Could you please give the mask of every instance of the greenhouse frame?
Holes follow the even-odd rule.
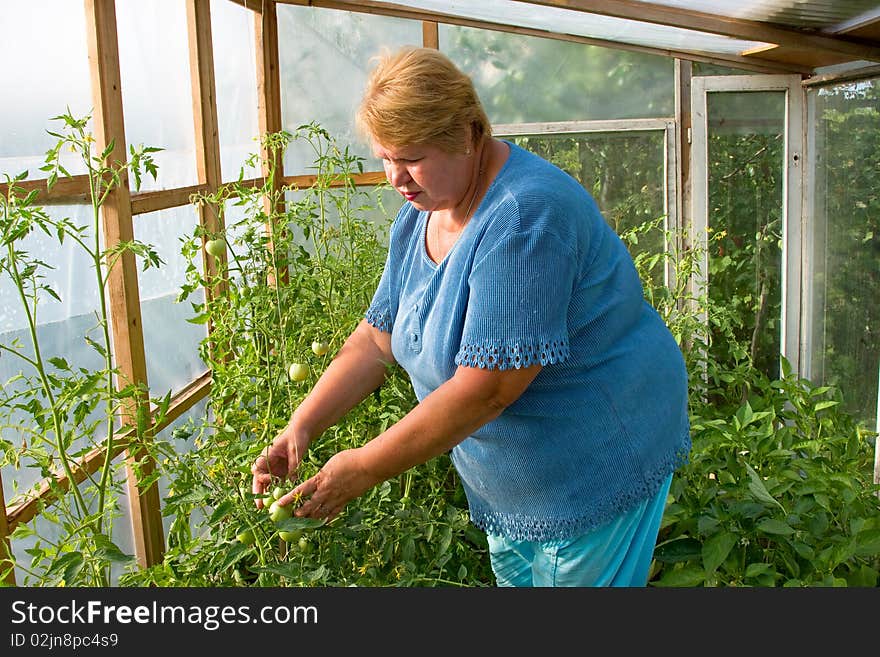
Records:
[[[838,401],[870,434],[874,452],[873,481],[880,485],[880,304],[880,93],[880,2],[868,0],[745,0],[735,3],[718,0],[484,0],[473,2],[351,0],[38,0],[7,4],[1,49],[9,65],[3,77],[0,196],[25,195],[50,216],[88,221],[95,178],[68,152],[54,151],[54,168],[45,157],[66,127],[77,129],[122,175],[99,205],[103,248],[135,241],[152,244],[165,266],[141,267],[152,251],[119,251],[104,286],[117,388],[140,387],[118,400],[115,440],[77,451],[75,461],[32,464],[29,449],[39,438],[13,426],[44,403],[16,401],[17,345],[37,335],[63,357],[52,361],[60,371],[88,361],[81,335],[101,304],[101,294],[89,288],[89,263],[75,253],[73,240],[34,234],[28,247],[49,265],[42,280],[56,292],[33,299],[34,323],[9,280],[0,279],[0,378],[5,384],[0,481],[0,542],[20,566],[0,570],[7,585],[21,584],[25,557],[53,542],[40,530],[24,531],[72,489],[89,483],[109,462],[126,463],[121,521],[101,553],[113,561],[130,552],[141,570],[162,563],[171,527],[161,508],[171,486],[143,441],[170,435],[192,418],[208,417],[214,376],[198,346],[211,336],[212,319],[194,322],[178,299],[189,274],[179,245],[194,234],[204,244],[228,228],[239,210],[232,201],[214,196],[227,184],[260,192],[267,215],[321,179],[306,145],[277,151],[259,140],[262,135],[299,131],[315,121],[362,162],[349,177],[357,190],[377,190],[390,219],[402,202],[385,184],[381,164],[355,132],[353,114],[373,57],[383,49],[417,44],[442,50],[473,78],[497,136],[569,162],[621,234],[654,219],[637,247],[699,254],[693,272],[683,281],[674,257],[661,261],[656,272],[665,286],[683,285],[694,297],[712,289],[713,276],[738,293],[731,311],[752,316],[740,329],[752,346],[751,357],[772,379],[784,373],[842,392]],[[719,143],[757,144],[748,161],[722,160]],[[216,258],[202,250],[195,259],[208,279],[230,263],[226,252]],[[728,250],[747,249],[756,269],[737,270]],[[229,292],[221,286],[189,291],[204,304]],[[73,566],[56,542],[54,574]],[[135,181],[131,159],[146,165]],[[67,533],[82,529],[59,521]]]

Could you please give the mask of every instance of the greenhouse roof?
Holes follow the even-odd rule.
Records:
[[[280,3],[342,9],[491,29],[503,29],[526,34],[553,37],[613,47],[652,52],[691,60],[769,72],[798,72],[809,75],[823,72],[826,67],[862,67],[880,64],[880,3],[875,0],[675,0],[644,1],[628,0],[430,0],[363,1],[346,0],[279,0]],[[234,0],[241,5],[258,10],[262,0]]]

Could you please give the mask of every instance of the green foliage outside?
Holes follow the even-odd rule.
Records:
[[[381,272],[389,223],[364,220],[378,205],[381,189],[355,189],[350,178],[362,164],[316,124],[307,124],[292,134],[267,135],[264,143],[271,153],[283,151],[294,140],[309,144],[315,155],[316,184],[304,190],[275,190],[272,170],[261,188],[236,182],[192,201],[223,212],[235,205],[242,216],[214,235],[198,227],[181,248],[191,267],[178,301],[192,305],[192,321],[213,327],[200,353],[213,370],[209,415],[148,442],[159,469],[147,483],[163,476],[173,483],[161,511],[170,522],[163,561],[141,570],[113,544],[98,517],[59,512],[77,506],[76,496],[59,490],[61,500],[38,520],[18,526],[12,541],[45,534],[29,553],[22,585],[88,585],[105,580],[114,568],[120,586],[493,586],[484,536],[469,523],[464,495],[448,456],[440,456],[368,491],[329,524],[268,515],[251,496],[249,465],[280,429],[363,314]],[[847,413],[837,388],[816,386],[791,375],[771,378],[752,359],[748,330],[744,337],[729,305],[708,297],[689,298],[684,281],[700,261],[700,253],[647,248],[660,232],[673,245],[675,236],[663,233],[662,218],[643,213],[651,194],[623,187],[618,203],[622,237],[632,250],[649,299],[666,320],[683,349],[691,379],[690,405],[694,447],[690,462],[674,480],[651,575],[651,586],[877,586],[880,563],[880,499],[872,482],[873,434]],[[31,408],[45,438],[20,449],[32,419],[3,427],[3,465],[38,465],[47,473],[57,464],[74,430],[98,440],[97,426],[83,424],[74,404],[82,403],[82,380],[106,380],[107,370],[64,378],[35,361],[36,371],[52,374],[26,379]],[[385,385],[312,445],[299,474],[308,478],[337,450],[362,444],[406,413],[416,401],[403,371],[393,368]],[[13,187],[3,204],[4,276],[16,262],[33,262],[16,245],[21,233],[42,227],[39,210]],[[124,466],[110,461],[105,475],[89,482],[104,500],[100,518],[122,514],[117,498]],[[565,164],[580,163],[589,149],[574,141],[552,153]],[[24,291],[39,286],[39,264],[18,278]],[[679,274],[668,288],[654,274],[670,261]],[[224,240],[227,258],[221,256],[203,254],[204,241]],[[118,394],[104,386],[105,420],[114,416]],[[146,245],[128,245],[146,264],[159,265]],[[228,292],[201,302],[197,290],[226,285]],[[200,264],[203,257],[217,258],[217,277],[206,277]],[[290,379],[293,363],[307,366],[305,380]],[[331,351],[320,355],[311,350],[313,341],[327,341]],[[89,136],[78,132],[73,141],[88,152]],[[724,238],[719,230],[710,239],[708,249],[718,249]],[[733,251],[732,257],[754,258],[752,250]],[[168,398],[153,400],[160,417]],[[22,403],[6,396],[3,409]],[[601,182],[591,182],[592,190],[601,198]],[[700,310],[708,313],[709,325],[702,325]]]

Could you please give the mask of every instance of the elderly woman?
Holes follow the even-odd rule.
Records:
[[[392,186],[406,199],[393,224],[384,272],[365,316],[270,447],[253,465],[254,491],[262,494],[275,474],[293,477],[308,444],[383,383],[387,364],[397,362],[409,375],[419,402],[403,419],[361,447],[338,452],[312,477],[296,486],[281,502],[301,501],[296,516],[333,519],[351,500],[383,481],[449,451],[466,493],[472,522],[487,533],[492,568],[499,586],[645,586],[672,476],[690,452],[686,371],[680,349],[660,317],[646,301],[630,255],[582,186],[563,171],[512,143],[496,139],[470,79],[436,49],[406,48],[383,57],[371,75],[357,117]]]

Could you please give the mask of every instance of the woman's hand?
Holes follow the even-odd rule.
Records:
[[[308,438],[299,436],[290,423],[257,458],[250,469],[253,475],[252,486],[252,492],[258,496],[257,501],[258,508],[262,508],[262,501],[261,496],[272,486],[273,478],[281,477],[293,481],[302,458],[308,448],[309,442]]]
[[[361,464],[361,448],[342,450],[330,458],[317,474],[301,483],[278,501],[282,505],[298,499],[302,502],[301,506],[294,512],[296,516],[318,518],[331,520],[339,514],[348,502],[360,496],[379,482]]]

